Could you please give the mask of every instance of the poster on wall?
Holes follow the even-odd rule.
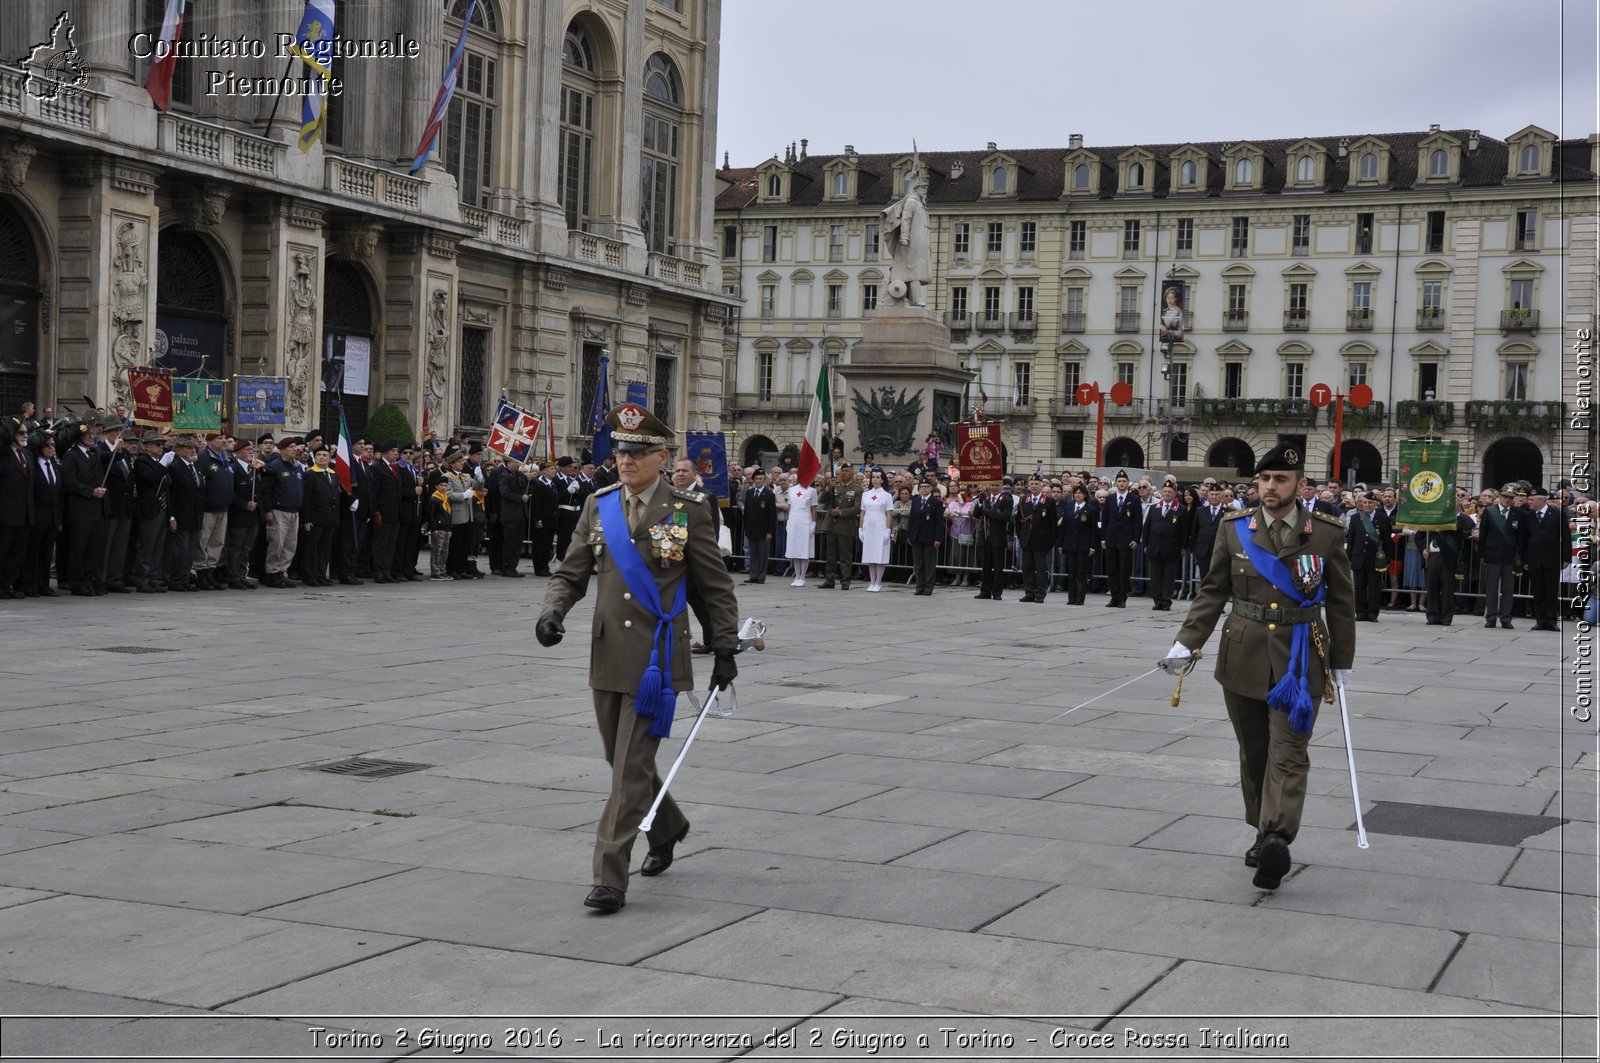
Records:
[[[627,401],[649,409],[648,396],[648,383],[640,381],[630,381],[627,386]]]
[[[163,314],[157,314],[154,342],[155,364],[173,370],[174,377],[221,377],[225,345],[224,322]]]
[[[368,396],[371,367],[371,338],[363,336],[330,334],[325,337],[325,345],[321,368],[320,391],[338,393],[350,396]]]
[[[38,356],[37,299],[33,297],[0,296],[0,373],[36,373]]]

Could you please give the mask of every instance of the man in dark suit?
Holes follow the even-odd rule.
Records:
[[[330,563],[340,530],[341,488],[331,461],[329,448],[319,442],[312,453],[312,465],[303,478],[304,489],[300,514],[301,527],[296,553],[302,581],[306,586],[332,586],[334,581],[329,578]]]
[[[167,586],[174,591],[196,591],[200,588],[193,577],[195,543],[202,532],[205,510],[203,477],[196,463],[198,440],[191,435],[178,436],[173,446],[175,456],[168,468],[171,490],[171,508],[168,519],[169,553],[171,573]]]
[[[529,506],[532,496],[528,478],[521,464],[515,458],[507,457],[505,463],[491,473],[490,496],[496,500],[491,522],[498,527],[498,544],[501,551],[492,566],[502,577],[521,578],[525,575],[517,570],[527,529]]]
[[[1189,548],[1199,570],[1199,582],[1203,583],[1208,570],[1216,534],[1224,515],[1228,511],[1224,505],[1223,490],[1213,485],[1206,493],[1205,499],[1191,516],[1191,536]]]
[[[101,566],[105,575],[106,589],[114,593],[131,593],[133,589],[125,580],[128,567],[128,549],[131,535],[133,508],[132,458],[123,439],[125,426],[119,421],[108,421],[100,424],[100,437],[97,445],[107,466],[104,483],[107,489],[104,508],[106,516],[105,556]]]
[[[975,599],[1002,600],[1005,576],[1006,553],[1014,510],[1014,500],[1009,487],[1002,488],[992,487],[979,496],[973,511],[976,522],[976,541],[980,564],[980,590]]]
[[[135,589],[142,593],[164,593],[167,589],[161,574],[161,561],[167,540],[171,490],[168,468],[161,463],[165,443],[159,433],[151,427],[140,441],[141,452],[135,459],[133,469],[134,491],[133,512],[136,546],[134,570]]]
[[[339,527],[334,547],[333,562],[340,585],[353,586],[363,585],[358,572],[368,525],[368,516],[372,510],[372,493],[371,478],[365,461],[358,457],[353,457],[350,468],[350,488],[346,490],[342,483],[339,510]],[[365,443],[358,443],[357,447],[364,447]]]
[[[531,500],[529,516],[532,559],[537,576],[549,577],[551,573],[550,568],[557,529],[558,499],[554,478],[555,466],[547,462],[539,467],[539,474],[529,482]]]
[[[1125,608],[1130,591],[1135,548],[1141,538],[1143,519],[1143,505],[1138,495],[1129,490],[1129,476],[1120,469],[1114,481],[1114,490],[1108,494],[1102,512],[1101,545],[1105,555],[1110,598],[1106,607]]]
[[[246,439],[235,442],[233,450],[234,465],[232,483],[233,500],[229,509],[225,541],[223,578],[227,587],[239,590],[253,590],[259,585],[249,578],[249,564],[256,539],[260,537],[265,515],[272,510],[271,487],[270,479],[263,482],[264,463],[256,457],[254,443]]]
[[[108,456],[95,448],[89,424],[80,423],[70,428],[71,443],[62,462],[63,484],[67,499],[66,508],[68,543],[66,578],[75,596],[92,596],[104,593],[104,570],[106,530],[104,497],[109,492],[103,484]]]
[[[55,437],[49,430],[40,430],[30,437],[29,448],[33,465],[31,470],[33,495],[32,520],[29,532],[28,553],[22,576],[22,589],[25,595],[54,597],[58,594],[50,585],[51,563],[56,554],[56,540],[64,525],[64,498],[59,467],[55,457]]]
[[[1092,556],[1100,548],[1099,511],[1086,484],[1078,483],[1072,487],[1071,498],[1057,512],[1058,542],[1063,552],[1067,570],[1068,605],[1084,605]]]
[[[1521,561],[1522,523],[1525,511],[1515,505],[1516,485],[1509,482],[1498,491],[1498,503],[1483,507],[1480,516],[1479,553],[1482,563],[1482,579],[1485,596],[1485,628],[1494,628],[1497,618],[1501,628],[1510,629],[1514,598],[1515,575]]]
[[[932,596],[936,574],[936,566],[940,547],[945,534],[945,507],[942,499],[933,492],[931,484],[925,480],[918,485],[918,494],[913,498],[907,524],[907,538],[911,546],[914,579],[917,587],[915,594],[921,596]]]
[[[6,419],[12,435],[5,458],[0,459],[0,598],[25,596],[20,584],[28,553],[34,505],[33,481],[35,472],[32,456],[27,447],[29,429],[19,417]]]
[[[390,578],[395,581],[418,581],[423,578],[416,566],[420,539],[421,516],[424,493],[419,475],[414,463],[415,447],[409,444],[401,449],[400,459],[396,466],[399,483],[400,515],[397,525],[396,543]]]
[[[1142,530],[1141,539],[1148,568],[1153,611],[1170,611],[1174,584],[1177,578],[1183,551],[1183,515],[1173,486],[1169,484],[1162,487],[1160,501],[1150,508]]]
[[[1049,588],[1051,563],[1056,539],[1055,508],[1041,477],[1036,474],[1029,477],[1027,493],[1017,501],[1015,521],[1020,555],[1020,566],[1022,574],[1023,602],[1042,603]]]
[[[1369,492],[1357,498],[1357,512],[1353,514],[1345,533],[1345,546],[1352,570],[1355,621],[1378,622],[1382,603],[1383,580],[1387,570],[1386,546],[1389,540],[1382,532],[1375,515],[1379,499],[1375,493]]]
[[[777,527],[776,499],[768,485],[765,472],[757,466],[753,472],[751,486],[746,489],[742,498],[743,526],[749,545],[749,575],[744,582],[760,584],[765,582],[772,543]]]
[[[1455,529],[1435,529],[1418,532],[1424,537],[1425,604],[1426,624],[1431,625],[1450,625],[1454,617],[1457,582],[1461,577],[1462,548],[1474,528],[1472,520],[1457,509]]]
[[[384,440],[378,448],[379,458],[370,465],[373,503],[373,531],[372,582],[385,584],[394,582],[392,571],[399,527],[401,503],[399,474],[398,470],[399,446],[394,440]]]
[[[1571,554],[1571,534],[1565,512],[1549,504],[1550,490],[1542,485],[1534,485],[1530,490],[1531,502],[1522,513],[1520,551],[1529,575],[1535,631],[1558,631],[1558,608],[1559,574],[1569,562]]]

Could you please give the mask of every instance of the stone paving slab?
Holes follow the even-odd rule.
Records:
[[[120,832],[172,822],[208,817],[217,814],[216,806],[168,797],[161,794],[141,793],[73,804],[8,817],[8,822],[17,826],[81,836],[87,836]]]
[[[676,849],[678,856],[710,849],[743,849],[849,861],[885,863],[953,836],[955,830],[949,827],[912,825],[908,820],[877,821],[848,817],[849,810],[879,798],[870,799],[824,816],[806,815],[712,804],[679,802],[692,827],[689,835]],[[884,796],[908,792],[895,789]]]
[[[398,865],[279,852],[269,853],[245,847],[125,834],[89,838],[0,856],[0,884],[114,899],[238,914],[404,870]]]
[[[212,814],[206,818],[185,821],[146,828],[139,833],[163,837],[268,849],[332,835],[342,835],[364,827],[382,824],[383,817],[339,810],[288,805],[273,805],[232,812],[212,806]]]
[[[1239,965],[1288,972],[1317,969],[1327,976],[1420,990],[1430,985],[1460,941],[1458,935],[1447,931],[1338,917],[1248,907],[1254,889],[1242,875],[1234,904],[1085,888],[1056,889],[985,926],[987,933]]]
[[[1594,949],[1565,946],[1552,942],[1500,936],[1492,933],[1470,933],[1434,988],[1438,993],[1556,1011],[1592,1013],[1597,994],[1596,957]]]
[[[374,823],[335,835],[288,844],[281,851],[379,861],[417,867],[429,867],[568,882],[581,882],[592,861],[593,835],[585,831],[551,831],[523,825],[463,821],[433,816],[409,818],[380,817]]]
[[[512,951],[628,965],[740,920],[759,910],[754,907],[677,895],[660,890],[653,881],[637,880],[629,890],[625,918],[609,918],[580,906],[587,887],[582,884],[581,869],[570,869],[566,880],[558,882],[424,867],[259,912],[264,917],[322,926],[334,926]]]
[[[829,817],[900,824],[917,824],[977,831],[1000,831],[1022,837],[1125,844],[1149,835],[1177,818],[1177,813],[1076,804],[1065,807],[1036,800],[984,794],[952,794],[948,792],[902,787],[835,809]]]
[[[1047,1014],[1052,1013],[1103,1014],[1140,992],[1171,965],[1155,957],[1116,952],[789,911],[767,911],[644,961],[645,968],[690,972],[714,969],[738,981],[758,981],[776,976],[795,988],[981,1013]],[[786,959],[781,969],[773,970],[763,957],[774,950]]]
[[[842,781],[859,781],[888,786],[907,786],[938,791],[1035,798],[1044,797],[1082,780],[1083,776],[1055,770],[1034,770],[972,764],[914,760],[900,757],[882,757],[859,754],[838,754],[783,770],[782,775]]]
[[[80,836],[76,834],[24,827],[25,826],[0,826],[0,855],[73,840]]]
[[[354,933],[326,927],[308,927],[278,920],[214,914],[158,905],[62,896],[0,911],[0,939],[8,943],[0,958],[0,977],[31,981],[156,1002],[208,1008],[409,944],[409,939],[376,933]]]
[[[70,1043],[82,1054],[105,1059],[135,1059],[142,1063],[176,1063],[214,1057],[220,1045],[227,1045],[229,1063],[278,1063],[292,1059],[332,1059],[395,1060],[405,1058],[353,1044],[331,1044],[308,1032],[306,1022],[265,1018],[176,1012],[159,1018],[10,1019],[6,1024],[7,1057],[24,1059],[36,1053],[46,1057],[62,1043]]]

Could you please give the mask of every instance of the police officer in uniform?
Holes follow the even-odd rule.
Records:
[[[554,478],[554,486],[557,498],[557,518],[555,556],[558,563],[565,557],[578,522],[584,496],[583,487],[575,473],[573,457],[565,455],[557,458],[557,471]]]
[[[736,676],[737,604],[731,580],[721,556],[702,492],[683,491],[663,481],[660,475],[674,431],[643,408],[629,402],[608,414],[622,481],[587,500],[576,525],[574,545],[551,577],[535,633],[542,646],[555,646],[564,634],[563,618],[596,580],[590,676],[598,728],[612,775],[610,795],[597,827],[593,864],[593,887],[583,903],[604,914],[624,907],[632,846],[643,818],[661,786],[655,759],[660,737],[665,735],[672,719],[672,691],[693,688],[689,627],[685,603],[686,583],[692,579],[708,606],[715,662],[711,686],[723,690]],[[650,848],[639,872],[645,877],[661,874],[672,865],[675,845],[688,834],[689,822],[669,795],[662,803],[647,838]]]
[[[1274,890],[1291,867],[1290,848],[1300,823],[1310,765],[1308,749],[1317,704],[1351,673],[1355,646],[1353,583],[1340,520],[1308,511],[1297,499],[1303,458],[1295,446],[1280,443],[1255,468],[1261,505],[1227,515],[1218,534],[1208,574],[1162,667],[1180,674],[1189,668],[1221,618],[1224,627],[1215,672],[1240,749],[1241,783],[1247,820],[1259,833],[1244,857],[1258,888]],[[1221,610],[1231,599],[1232,611],[1224,620]]]

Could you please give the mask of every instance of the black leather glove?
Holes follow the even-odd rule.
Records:
[[[551,609],[542,614],[536,625],[536,638],[543,647],[551,647],[561,642],[564,634],[563,616],[556,610]]]
[[[711,689],[716,690],[725,690],[731,684],[738,674],[738,669],[733,651],[717,651],[711,677]]]

